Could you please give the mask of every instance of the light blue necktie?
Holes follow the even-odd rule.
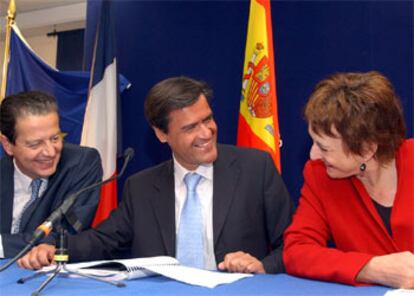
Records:
[[[31,185],[31,189],[32,191],[30,199],[27,202],[24,206],[18,219],[16,225],[16,229],[15,227],[14,233],[19,233],[20,230],[22,217],[23,217],[26,211],[35,200],[39,197],[39,193],[42,182],[41,178],[32,180]]]
[[[195,173],[189,173],[185,176],[184,181],[187,187],[187,196],[181,214],[177,240],[177,259],[182,265],[200,268],[204,268],[203,247],[202,224],[202,217],[200,201],[196,191],[197,186],[202,177]]]

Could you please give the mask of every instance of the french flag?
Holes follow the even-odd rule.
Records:
[[[101,12],[96,31],[91,68],[91,73],[90,88],[81,137],[81,145],[96,148],[99,152],[102,160],[104,180],[117,174],[116,167],[118,139],[117,130],[117,118],[119,90],[118,86],[117,65],[115,50],[114,35],[111,17],[110,1],[102,1]],[[108,217],[111,211],[117,207],[117,184],[116,180],[104,185],[101,189],[101,196],[97,211],[92,225],[95,226]]]

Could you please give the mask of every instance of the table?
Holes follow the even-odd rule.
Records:
[[[42,291],[41,295],[47,296],[57,295],[61,296],[84,295],[159,295],[271,295],[275,296],[280,295],[334,295],[373,296],[384,295],[388,288],[378,286],[356,287],[338,284],[303,279],[283,274],[277,275],[256,275],[252,277],[243,279],[231,284],[221,285],[213,289],[188,285],[159,276],[143,278],[129,281],[126,282],[127,287],[119,288],[103,283],[93,281],[88,279],[68,278],[60,277],[55,279]],[[23,270],[14,265],[0,274],[0,294],[9,296],[26,295],[30,295],[32,291],[36,289],[45,278],[43,276],[23,284],[17,284],[16,280],[22,277],[30,275],[31,271]],[[5,263],[0,260],[0,265]]]

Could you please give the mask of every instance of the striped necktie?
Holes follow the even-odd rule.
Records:
[[[21,226],[21,221],[25,213],[30,206],[39,196],[39,192],[41,187],[42,182],[41,178],[32,180],[31,185],[31,189],[32,191],[30,199],[27,202],[24,206],[16,222],[16,226],[14,232],[15,233],[19,233]]]

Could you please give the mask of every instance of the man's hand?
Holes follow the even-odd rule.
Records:
[[[265,270],[261,261],[247,253],[240,251],[236,252],[225,254],[224,260],[217,266],[221,270],[226,270],[230,272],[253,273],[265,273]]]
[[[405,252],[395,253],[387,255],[373,257],[361,270],[357,276],[356,280],[360,282],[380,284],[386,286],[397,288],[414,289],[414,254],[408,251]]]
[[[47,266],[55,262],[53,260],[56,249],[55,246],[47,244],[41,244],[33,248],[23,257],[18,260],[17,263],[21,268],[30,269],[30,270],[43,268],[43,266]]]

